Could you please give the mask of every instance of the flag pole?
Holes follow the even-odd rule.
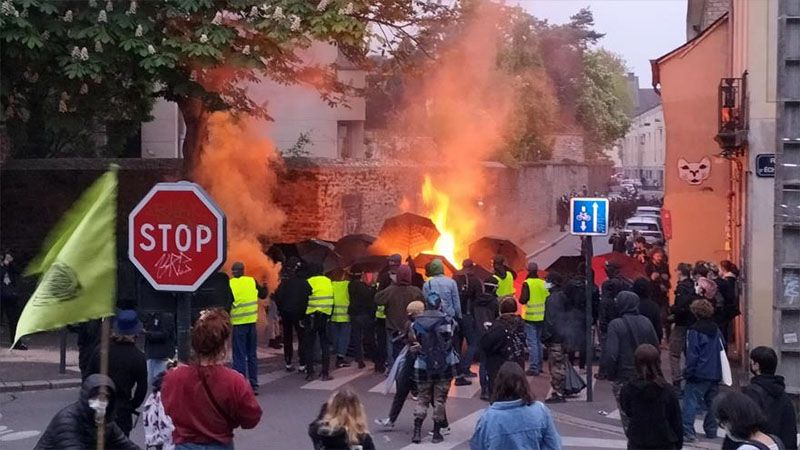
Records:
[[[107,317],[102,320],[101,331],[101,337],[99,349],[100,353],[100,374],[108,377],[108,355],[110,335],[110,329],[111,319]],[[105,411],[97,423],[97,450],[105,450],[105,432],[106,424]],[[100,395],[106,397],[110,396],[110,392],[102,392],[101,390]],[[111,399],[106,398],[110,403]]]

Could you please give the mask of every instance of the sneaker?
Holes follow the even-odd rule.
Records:
[[[686,443],[696,442],[697,440],[696,436],[694,435],[684,435],[683,441]]]
[[[458,386],[463,386],[472,385],[472,382],[469,380],[463,377],[460,377],[455,380],[455,385]]]
[[[444,427],[440,428],[440,433],[443,435],[448,435],[451,433],[451,429],[448,425],[447,427]],[[429,431],[428,435],[431,436],[433,435],[433,431]]]
[[[395,423],[391,421],[390,418],[385,418],[383,419],[376,419],[375,418],[374,423],[385,428],[393,428]]]
[[[552,394],[550,398],[546,399],[545,402],[546,404],[561,403],[565,403],[566,399],[565,398],[561,396],[556,394]]]
[[[337,358],[336,364],[336,368],[343,368],[350,367],[350,363],[346,362],[346,360],[345,359],[340,357],[341,358]]]
[[[288,363],[285,367],[285,370],[288,372],[293,372],[295,369],[293,365],[289,364]]]
[[[298,371],[301,372],[305,372],[306,370],[306,365],[299,365],[298,367]]]
[[[410,394],[410,396],[412,400],[412,401],[417,402],[419,401],[418,395],[412,394]]]

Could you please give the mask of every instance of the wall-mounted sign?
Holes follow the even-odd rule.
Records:
[[[775,177],[775,154],[758,154],[756,158],[756,175],[759,177]]]

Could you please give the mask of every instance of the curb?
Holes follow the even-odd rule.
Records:
[[[547,250],[553,247],[571,235],[566,232],[550,243],[539,249],[525,256],[529,259],[533,258],[537,256]]]
[[[79,378],[73,378],[69,379],[47,380],[15,381],[0,382],[0,393],[4,393],[26,391],[33,391],[79,387],[83,381]]]

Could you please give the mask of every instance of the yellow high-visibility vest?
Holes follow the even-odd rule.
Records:
[[[501,279],[498,275],[495,274],[494,277],[497,281],[498,287],[497,285],[496,294],[498,298],[509,295],[515,295],[514,281],[513,274],[509,271],[507,271],[505,277]]]
[[[378,319],[386,319],[385,310],[385,305],[377,305],[375,316]]]
[[[229,283],[234,299],[231,310],[231,321],[232,325],[239,325],[256,323],[258,315],[258,292],[256,282],[254,278],[247,276],[230,278]]]
[[[344,323],[351,321],[348,314],[348,309],[350,301],[348,288],[349,286],[349,281],[337,281],[332,282],[333,292],[333,311],[331,317],[331,322]]]
[[[327,277],[323,275],[320,275],[311,277],[307,280],[312,290],[312,292],[308,299],[308,305],[306,311],[307,315],[318,312],[328,315],[332,314],[334,298],[334,294],[332,281]]]
[[[529,290],[529,299],[526,305],[524,317],[524,320],[531,322],[540,322],[544,320],[546,301],[549,295],[549,292],[545,285],[544,280],[536,278],[537,279],[526,279],[525,282]]]

